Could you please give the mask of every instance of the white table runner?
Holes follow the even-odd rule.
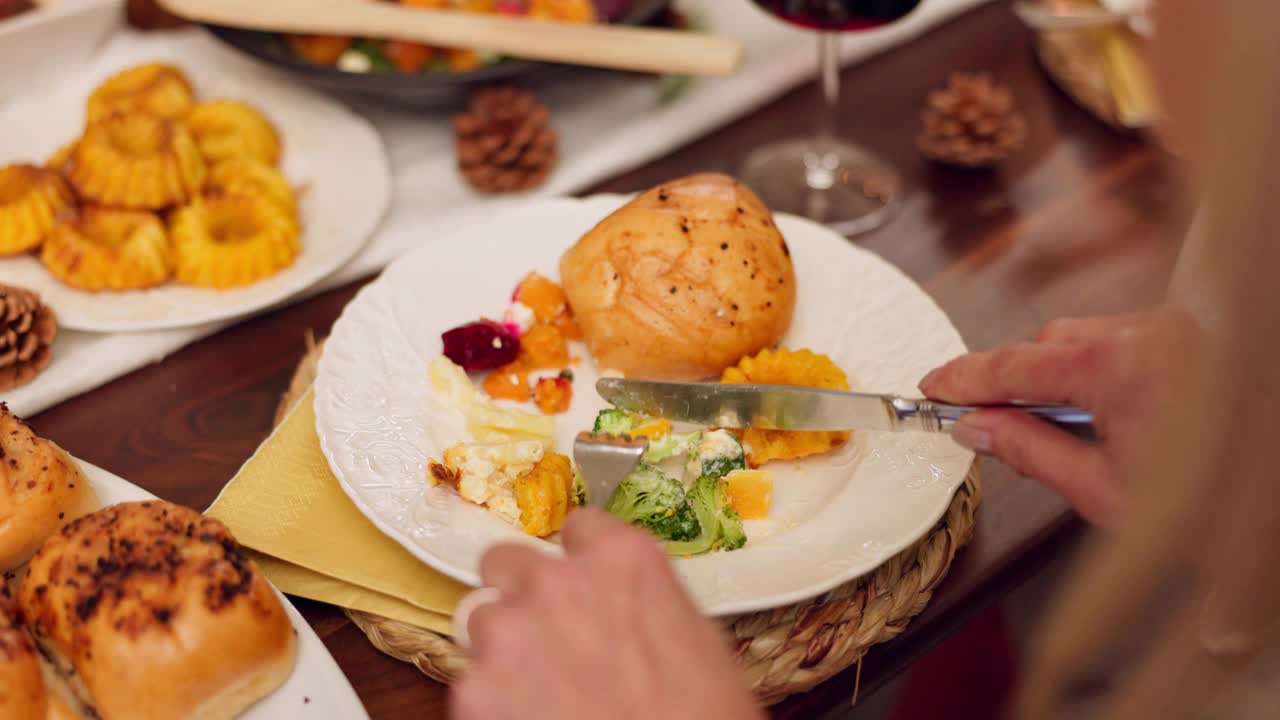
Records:
[[[814,33],[793,29],[755,9],[747,0],[685,0],[679,5],[717,32],[738,37],[747,44],[749,56],[741,71],[732,78],[696,81],[672,103],[660,104],[657,82],[650,78],[601,74],[576,82],[542,88],[540,98],[552,107],[553,121],[560,134],[562,157],[550,180],[535,195],[568,195],[660,156],[751,111],[814,75],[817,58]],[[372,107],[356,107],[382,132],[393,167],[395,197],[386,218],[365,249],[345,268],[291,301],[373,274],[410,247],[444,236],[475,213],[491,214],[520,201],[519,197],[489,197],[473,194],[460,179],[454,165],[451,124],[447,115]],[[222,323],[178,330],[110,335],[63,331],[55,344],[53,362],[33,383],[0,396],[19,416],[29,416],[152,362],[226,326]],[[166,35],[144,35],[122,30],[108,44],[97,60],[108,64],[114,53],[136,54],[139,44],[170,50],[178,48],[187,63],[220,63],[243,75],[272,72],[229,50],[199,30]],[[845,35],[841,54],[846,62],[854,62],[917,37],[925,31],[988,0],[925,0],[920,9],[903,21],[878,31]]]

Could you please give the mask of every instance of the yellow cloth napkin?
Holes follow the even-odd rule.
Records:
[[[248,554],[259,566],[271,582],[284,593],[383,616],[446,635],[452,635],[451,616],[422,609],[394,597],[363,588],[254,551],[249,549]]]
[[[310,390],[285,420],[236,475],[206,513],[224,522],[243,545],[263,555],[262,570],[281,591],[349,608],[364,610],[441,632],[448,632],[448,620],[458,600],[470,589],[432,569],[376,529],[341,490],[323,455],[315,432],[314,397]]]

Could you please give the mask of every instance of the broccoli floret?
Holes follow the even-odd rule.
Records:
[[[607,508],[609,513],[628,523],[642,527],[664,540],[687,541],[697,537],[700,530],[697,519],[685,495],[684,489],[680,482],[653,466],[641,463],[623,480],[610,499]]]
[[[704,476],[697,479],[689,489],[687,497],[699,524],[701,531],[695,539],[681,542],[669,542],[666,547],[669,554],[679,556],[697,555],[714,550],[735,550],[745,545],[746,537],[740,517],[730,506],[723,479],[708,476]]]
[[[626,411],[614,408],[599,411],[593,427],[593,432],[598,434],[619,435],[629,434],[636,426],[635,417]]]
[[[729,506],[727,500],[721,515],[721,541],[713,548],[719,550],[730,551],[742,548],[746,544],[747,538],[742,522],[741,516]]]
[[[703,433],[691,452],[686,470],[686,477],[707,477],[720,478],[737,469],[746,469],[745,454],[741,444],[734,435],[722,429]]]
[[[689,454],[697,444],[701,436],[701,432],[695,431],[687,433],[671,433],[657,440],[650,440],[649,446],[643,457],[644,462],[655,464],[674,456]]]

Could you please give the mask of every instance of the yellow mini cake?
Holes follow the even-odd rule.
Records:
[[[190,81],[180,69],[167,64],[153,63],[129,68],[112,76],[93,91],[87,102],[87,119],[91,123],[117,113],[139,111],[169,119],[180,119],[193,105],[193,90]]]
[[[177,265],[177,281],[191,285],[223,289],[251,284],[283,269],[293,262],[300,250],[298,225],[291,217],[268,199],[254,195],[209,195],[175,212],[171,220],[171,236],[174,243]]]
[[[173,271],[172,251],[165,227],[159,218],[148,212],[84,207],[75,221],[58,225],[50,233],[42,251],[41,259],[50,272],[67,285],[86,290],[121,290],[151,287],[167,281]]]
[[[277,164],[280,153],[280,143],[278,133],[272,124],[254,108],[247,103],[231,100],[215,100],[196,104],[185,117],[185,123],[195,139],[206,160],[211,164],[234,157],[248,157],[272,165]]]
[[[172,121],[141,113],[115,114],[90,125],[73,151],[68,171],[71,182],[82,197],[96,204],[120,208],[156,210],[187,203],[198,194],[204,182],[207,170],[196,144],[184,127]]]
[[[273,202],[283,210],[292,218],[297,219],[297,205],[294,191],[282,174],[272,167],[262,162],[245,157],[238,157],[222,161],[211,167],[205,193],[214,194],[244,194],[259,195]]]
[[[76,200],[66,182],[57,171],[28,164],[17,164],[0,167],[0,256],[26,252],[39,246],[50,229],[65,215],[74,210]]]
[[[60,147],[46,162],[45,167],[61,172],[65,175],[69,171],[71,164],[71,159],[78,144],[78,140],[74,140]]]
[[[783,385],[821,388],[846,391],[850,389],[846,375],[828,356],[806,350],[792,350],[780,348],[775,350],[766,349],[756,355],[742,358],[737,365],[724,370],[721,381],[725,383],[737,383]],[[750,467],[758,467],[772,460],[796,459],[829,451],[848,441],[849,433],[830,431],[792,431],[749,429],[742,432],[742,440]]]

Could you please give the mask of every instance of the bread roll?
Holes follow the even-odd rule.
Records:
[[[232,718],[283,683],[293,668],[296,655],[296,634],[278,597],[222,523],[177,505],[155,501],[114,505],[71,523],[47,542],[32,560],[19,590],[19,604],[35,636],[74,679],[76,689],[104,720],[127,719]]]
[[[561,258],[560,268],[563,287],[597,365],[636,377],[684,380],[712,378],[744,356],[778,343],[790,325],[796,298],[795,275],[788,248],[767,207],[746,187],[728,176],[703,174],[665,183],[642,194],[600,222]]]
[[[97,502],[90,484],[74,460],[54,443],[39,437],[0,402],[0,572],[7,572],[26,562],[46,539],[63,525],[96,508]]]
[[[33,644],[19,622],[14,604],[10,596],[6,585],[0,588],[0,720],[42,720],[48,716],[48,699],[44,686],[39,657]]]

